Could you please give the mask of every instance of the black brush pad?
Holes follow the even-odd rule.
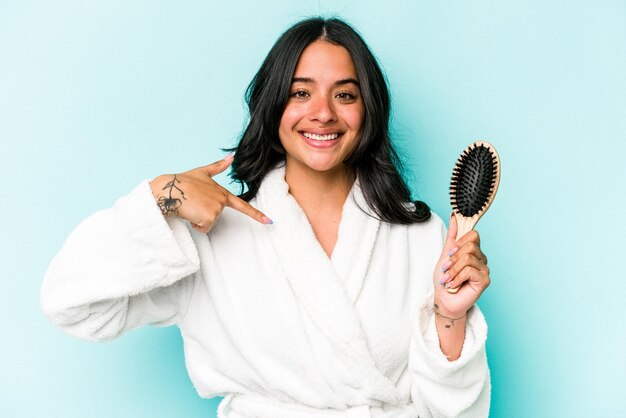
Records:
[[[496,158],[487,146],[474,144],[466,149],[459,158],[453,171],[452,179],[450,189],[451,204],[455,210],[465,217],[472,217],[481,211],[486,205],[495,185],[497,170],[497,163]]]

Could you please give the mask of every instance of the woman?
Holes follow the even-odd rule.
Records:
[[[179,325],[184,340],[187,369],[201,397],[226,396],[218,411],[219,417],[391,417],[488,416],[490,384],[485,352],[486,323],[474,304],[489,283],[488,268],[475,231],[454,242],[456,227],[453,217],[446,237],[443,224],[422,202],[410,202],[409,190],[398,172],[399,161],[388,137],[389,95],[382,72],[363,40],[344,21],[314,18],[302,21],[285,32],[273,47],[247,90],[251,119],[234,154],[212,164],[180,174],[164,175],[143,183],[109,209],[94,214],[77,227],[50,266],[42,288],[42,306],[49,318],[71,336],[104,341],[144,324]],[[214,182],[211,177],[233,165],[233,177],[246,188],[238,198]],[[449,294],[444,287],[461,287],[457,294]]]

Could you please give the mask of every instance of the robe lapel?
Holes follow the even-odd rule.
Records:
[[[338,265],[345,282],[341,279],[332,262],[327,256],[317,240],[304,212],[288,191],[288,186],[284,179],[284,167],[278,167],[267,174],[256,197],[258,208],[276,221],[266,229],[295,296],[316,325],[326,336],[336,348],[340,360],[352,371],[349,384],[355,387],[361,387],[368,395],[384,402],[398,403],[401,397],[396,387],[377,369],[368,347],[366,338],[353,303],[361,287],[375,239],[379,221],[367,222],[360,237],[347,237],[362,231],[352,229],[363,223],[364,219],[358,213],[364,215],[356,205],[358,198],[349,200],[346,204],[349,212],[342,215],[340,234],[336,248],[340,252],[332,258]]]
[[[331,258],[336,271],[344,283],[347,294],[352,304],[356,302],[363,285],[380,226],[380,221],[370,215],[372,214],[364,198],[357,180],[344,206],[337,242]]]

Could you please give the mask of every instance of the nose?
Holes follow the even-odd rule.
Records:
[[[310,121],[317,121],[321,123],[326,124],[337,120],[337,114],[336,116],[334,105],[330,97],[324,95],[318,97],[311,101],[311,105],[309,117]]]

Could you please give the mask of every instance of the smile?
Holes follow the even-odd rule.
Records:
[[[302,132],[302,135],[307,138],[310,139],[318,141],[331,141],[336,139],[341,135],[338,133],[326,134],[324,135],[316,134],[308,132]]]

